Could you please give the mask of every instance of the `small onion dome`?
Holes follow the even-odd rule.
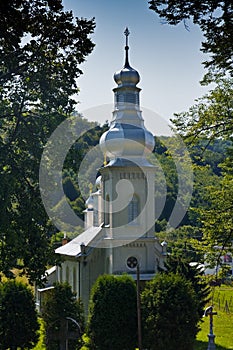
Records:
[[[120,123],[115,123],[112,127],[101,136],[100,141],[100,146],[103,153],[111,159],[124,156],[127,157],[141,157],[147,153],[152,152],[154,147],[154,138],[152,134],[148,130],[143,127],[137,125]]]
[[[134,69],[128,65],[129,66],[124,66],[123,69],[118,72],[117,71],[114,75],[114,79],[116,83],[117,83],[119,87],[124,86],[134,86],[138,84],[140,80],[140,77],[138,72]]]
[[[98,176],[96,179],[96,180],[95,184],[97,189],[99,190],[101,185],[101,176]]]
[[[90,195],[87,200],[86,199],[85,205],[88,210],[93,210],[94,204],[94,199],[92,195]]]

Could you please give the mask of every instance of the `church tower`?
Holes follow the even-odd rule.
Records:
[[[156,173],[156,168],[147,160],[147,156],[154,150],[154,137],[145,127],[141,112],[139,99],[140,89],[137,85],[140,80],[139,73],[131,67],[129,62],[128,29],[126,29],[125,62],[123,68],[113,76],[117,85],[114,89],[115,102],[113,116],[109,129],[101,136],[100,145],[105,160],[104,164],[99,170],[100,175],[96,179],[96,192],[91,193],[86,203],[84,232],[80,234],[68,243],[56,249],[56,254],[62,255],[62,264],[54,270],[56,274],[57,281],[62,282],[67,281],[83,302],[87,311],[91,287],[99,276],[104,273],[118,275],[125,273],[131,274],[136,280],[136,267],[140,267],[140,279],[145,281],[152,279],[159,267],[163,267],[166,252],[154,235],[155,211],[155,190],[154,185]]]
[[[105,244],[107,251],[107,273],[118,274],[125,272],[134,274],[137,264],[139,264],[142,278],[146,280],[151,278],[157,270],[159,264],[163,266],[162,251],[161,246],[155,238],[154,229],[155,218],[154,185],[156,168],[147,160],[147,155],[153,151],[154,145],[154,137],[145,127],[140,108],[139,95],[141,90],[137,85],[140,80],[139,73],[130,66],[128,40],[129,32],[127,27],[124,33],[126,37],[125,56],[125,63],[122,69],[113,75],[117,86],[113,89],[115,100],[113,116],[109,130],[104,133],[100,140],[100,146],[104,155],[110,161],[100,169],[101,177],[102,209],[103,215],[102,219],[106,233],[105,238]]]

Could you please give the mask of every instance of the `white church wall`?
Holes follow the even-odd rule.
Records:
[[[66,260],[58,267],[57,276],[57,281],[61,283],[67,282],[71,287],[73,292],[77,293],[77,297],[80,297],[80,287],[79,289],[80,281],[80,275],[79,268],[80,270],[79,261],[75,260]]]

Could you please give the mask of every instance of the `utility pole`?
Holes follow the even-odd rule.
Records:
[[[141,350],[142,350],[142,340],[141,323],[141,308],[140,291],[140,274],[139,263],[137,263],[137,312],[138,330],[138,349]]]

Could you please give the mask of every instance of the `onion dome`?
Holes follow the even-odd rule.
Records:
[[[140,79],[139,73],[129,65],[129,61],[128,52],[129,48],[128,43],[129,32],[127,27],[124,33],[126,37],[125,56],[125,64],[121,71],[114,74],[114,79],[118,86],[113,89],[115,96],[115,108],[113,114],[113,118],[110,124],[110,129],[101,136],[100,145],[102,151],[110,160],[109,165],[114,165],[112,161],[120,158],[124,158],[128,159],[133,158],[144,158],[140,164],[149,165],[145,158],[146,153],[152,152],[154,145],[154,136],[145,128],[144,123],[139,106],[139,94],[141,89],[136,86]]]
[[[114,79],[116,83],[117,83],[119,87],[124,85],[124,86],[128,85],[132,85],[134,86],[139,83],[140,79],[139,73],[134,69],[129,66],[124,66],[120,71],[115,73],[114,75]]]
[[[99,190],[101,186],[101,175],[99,175],[96,179],[95,183],[97,190]]]
[[[92,195],[90,195],[87,200],[86,199],[85,205],[88,210],[93,210],[94,206],[94,199]]]
[[[116,123],[107,131],[101,136],[100,142],[100,146],[102,151],[105,155],[111,159],[122,157],[130,158],[131,157],[142,157],[149,153],[153,151],[154,145],[154,138],[152,134],[146,129],[136,125],[130,124]]]
[[[94,199],[92,191],[93,187],[93,186],[91,183],[89,186],[89,196],[85,203],[85,205],[88,211],[89,210],[93,210],[94,206]]]

